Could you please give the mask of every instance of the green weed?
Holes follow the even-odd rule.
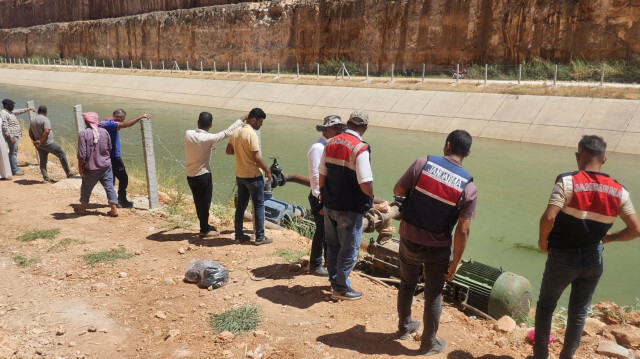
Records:
[[[88,241],[72,238],[64,238],[54,245],[48,249],[48,252],[61,252],[67,249],[73,244],[86,244],[87,242]]]
[[[102,263],[114,262],[119,259],[128,259],[133,257],[134,255],[126,251],[126,248],[121,246],[116,249],[112,249],[107,251],[97,252],[90,253],[83,256],[84,260],[89,264],[93,266],[97,263],[104,262]]]
[[[256,329],[261,321],[259,307],[246,305],[234,310],[228,310],[221,314],[213,315],[210,316],[210,324],[215,332],[219,332],[228,331],[234,333],[242,333],[252,331]]]
[[[39,262],[41,260],[38,258],[30,258],[24,257],[18,254],[14,254],[13,256],[12,254],[12,258],[16,264],[20,267],[27,267],[31,266],[31,265]]]
[[[221,226],[230,226],[234,223],[235,207],[233,203],[233,197],[227,201],[222,203],[213,203],[211,207],[211,212],[214,217],[218,220]]]
[[[535,322],[534,318],[523,312],[519,312],[515,314],[514,318],[515,322],[519,324],[523,323],[529,327],[533,327],[535,323]]]
[[[56,228],[52,229],[46,230],[32,230],[25,233],[19,237],[18,236],[18,240],[24,242],[33,241],[37,239],[52,239],[56,237],[60,232],[60,230]]]
[[[307,254],[300,251],[296,251],[287,249],[278,249],[272,253],[272,255],[277,256],[283,258],[289,263],[298,263],[301,257],[305,256]]]

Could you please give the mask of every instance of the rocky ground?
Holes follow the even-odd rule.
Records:
[[[221,236],[199,239],[194,228],[176,227],[176,220],[163,212],[144,209],[140,198],[135,209],[121,210],[118,218],[106,217],[107,207],[99,185],[94,192],[89,214],[80,218],[72,211],[79,198],[79,179],[64,179],[55,184],[42,182],[36,165],[23,165],[24,175],[0,183],[0,358],[376,358],[417,356],[418,336],[404,341],[394,339],[397,319],[395,310],[396,290],[352,274],[353,287],[364,292],[363,300],[351,302],[332,302],[327,280],[309,274],[274,254],[279,248],[308,252],[309,241],[293,232],[284,230],[266,230],[275,240],[272,244],[261,246],[235,244],[231,226],[220,224]],[[438,335],[450,343],[447,351],[433,358],[524,358],[531,353],[531,345],[524,340],[530,328],[505,319],[498,324],[466,315],[454,307],[445,306]],[[590,319],[577,358],[640,357],[640,313],[620,314],[614,303],[604,303],[599,306],[600,319]],[[209,321],[210,316],[246,304],[260,307],[262,321],[258,329],[243,335],[214,332]],[[182,280],[189,263],[195,259],[214,259],[230,270],[230,283],[216,290],[203,289]],[[90,266],[82,257],[87,254],[120,247],[135,255],[131,258]],[[60,229],[54,239],[18,240],[26,231]],[[62,171],[54,157],[50,170],[55,178],[61,178]],[[423,302],[417,298],[414,305],[414,314],[421,318]],[[561,339],[551,345],[552,357],[557,357],[561,346]],[[23,156],[29,144],[23,143],[20,162],[35,162]],[[563,330],[554,329],[553,335],[562,338]]]

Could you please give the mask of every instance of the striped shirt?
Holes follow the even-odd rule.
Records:
[[[13,137],[22,135],[22,131],[21,126],[16,116],[29,111],[29,108],[23,109],[14,109],[13,112],[10,112],[5,109],[0,110],[0,117],[2,117],[2,132],[4,137]]]

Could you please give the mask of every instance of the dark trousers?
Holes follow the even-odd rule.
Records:
[[[436,343],[436,336],[442,309],[442,294],[444,283],[444,277],[448,269],[451,251],[451,247],[426,247],[401,238],[399,250],[401,284],[399,288],[397,306],[399,320],[398,329],[404,331],[411,320],[411,306],[416,287],[424,265],[426,277],[424,294],[425,298],[425,306],[423,315],[424,329],[422,336],[420,349],[430,350]]]
[[[212,196],[212,177],[210,172],[205,174],[193,177],[187,177],[187,180],[192,193],[197,215],[200,225],[200,232],[205,233],[209,231],[209,212]]]
[[[122,161],[121,157],[111,157],[112,166],[114,181],[114,187],[115,185],[115,180],[118,179],[118,198],[119,202],[123,202],[127,200],[128,175],[123,161]]]
[[[70,174],[70,170],[66,156],[65,152],[61,148],[61,147],[54,142],[48,144],[44,144],[36,148],[39,157],[40,165],[40,169],[44,179],[48,179],[49,177],[46,167],[48,162],[48,154],[50,153],[55,156],[59,158],[61,165],[67,176]]]
[[[315,231],[312,239],[312,243],[310,255],[310,270],[313,270],[322,267],[323,259],[326,263],[326,249],[327,247],[324,234],[324,215],[319,213],[322,208],[322,205],[315,196],[310,193],[308,198],[309,200],[311,212],[313,216],[315,224]]]

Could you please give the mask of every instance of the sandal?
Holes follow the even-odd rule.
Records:
[[[74,213],[80,216],[83,216],[87,214],[87,212],[86,211],[82,212],[81,212],[79,207],[75,207],[77,208],[74,208]]]
[[[111,217],[118,217],[119,214],[116,211],[115,213],[110,211],[106,213],[108,214],[107,215]]]

